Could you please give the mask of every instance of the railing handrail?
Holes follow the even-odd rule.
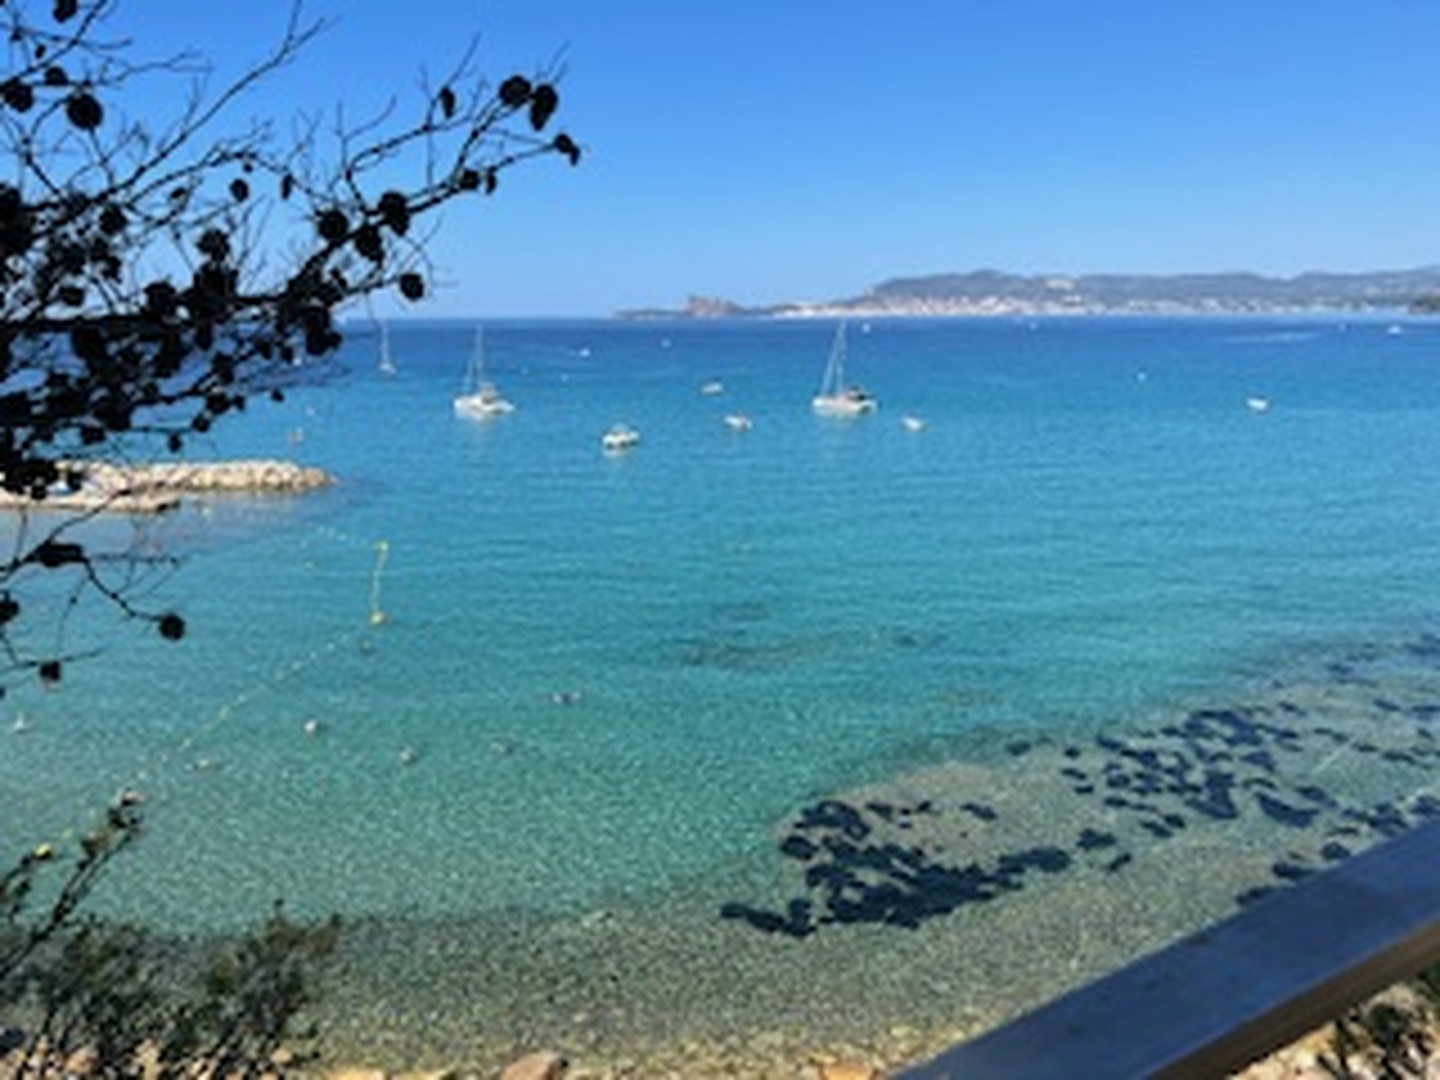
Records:
[[[1440,962],[1440,821],[1430,821],[1255,904],[1229,919],[1186,938],[907,1071],[896,1080],[1070,1080],[1074,1077],[1224,1077],[1313,1031],[1379,991]]]

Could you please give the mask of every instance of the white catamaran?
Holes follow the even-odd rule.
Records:
[[[463,394],[454,399],[454,409],[457,414],[478,419],[487,419],[512,412],[515,406],[503,397],[494,384],[486,379],[484,371],[485,360],[483,332],[477,327]]]
[[[862,388],[845,382],[844,368],[846,353],[846,324],[842,321],[838,326],[827,364],[818,393],[813,399],[813,407],[818,414],[839,417],[856,417],[873,412],[878,406],[878,402]]]

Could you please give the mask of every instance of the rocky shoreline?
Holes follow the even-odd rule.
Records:
[[[0,509],[135,513],[162,513],[176,508],[185,497],[204,495],[248,495],[293,494],[320,489],[334,483],[334,477],[322,469],[277,459],[241,459],[211,462],[175,462],[140,465],[124,465],[102,462],[74,464],[73,471],[84,478],[78,487],[53,489],[42,499],[0,491]]]
[[[772,1043],[746,1051],[730,1046],[686,1046],[668,1061],[644,1063],[631,1059],[610,1062],[573,1060],[553,1050],[533,1051],[512,1059],[500,1069],[497,1080],[640,1080],[681,1077],[696,1080],[890,1080],[907,1067],[929,1059],[947,1045],[926,1046],[922,1052],[913,1046],[900,1058],[892,1052],[882,1064],[874,1054],[847,1048],[838,1052],[821,1051],[798,1055]],[[1335,1048],[1333,1028],[1327,1026],[1236,1073],[1234,1080],[1323,1080],[1334,1075]],[[456,1068],[422,1068],[399,1071],[363,1066],[311,1066],[292,1071],[289,1052],[281,1049],[276,1056],[274,1076],[297,1075],[319,1080],[485,1080],[498,1075],[494,1071]],[[0,1055],[0,1068],[6,1076],[24,1069],[49,1068],[70,1077],[82,1078],[100,1075],[99,1058],[94,1049],[84,1048],[60,1060],[28,1061],[19,1050]],[[159,1074],[148,1047],[136,1062],[141,1075]],[[1433,1052],[1421,1051],[1422,1065],[1432,1069],[1440,1059]],[[1352,1048],[1352,1053],[1374,1048],[1363,1043]]]

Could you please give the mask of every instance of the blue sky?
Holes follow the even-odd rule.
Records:
[[[241,112],[286,117],[297,109],[367,115],[389,102],[417,106],[420,72],[443,73],[476,34],[487,73],[532,72],[563,55],[561,123],[586,149],[579,169],[549,160],[510,175],[495,199],[449,212],[431,247],[443,285],[415,314],[439,316],[607,315],[631,307],[680,305],[691,292],[749,303],[851,296],[891,276],[987,268],[1021,272],[1300,271],[1394,269],[1440,264],[1440,1],[1427,0],[1215,0],[1185,4],[1148,0],[734,0],[708,4],[655,0],[407,0],[307,0],[305,12],[333,23],[297,63],[247,99]],[[183,0],[122,0],[118,25],[148,54],[190,45],[212,57],[220,76],[259,56],[286,21],[288,0],[219,5]]]

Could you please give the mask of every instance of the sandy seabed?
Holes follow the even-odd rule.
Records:
[[[627,900],[561,920],[511,912],[451,922],[360,922],[351,926],[317,1008],[326,1060],[398,1071],[445,1068],[491,1076],[525,1052],[550,1048],[574,1063],[570,1076],[812,1076],[822,1062],[848,1058],[890,1068],[919,1060],[1208,924],[1440,812],[1440,638],[1422,635],[1400,644],[1330,656],[1292,677],[1272,679],[1238,700],[1183,710],[1120,730],[1056,737],[996,736],[980,752],[818,800],[777,825],[772,858],[737,864],[659,896]]]

